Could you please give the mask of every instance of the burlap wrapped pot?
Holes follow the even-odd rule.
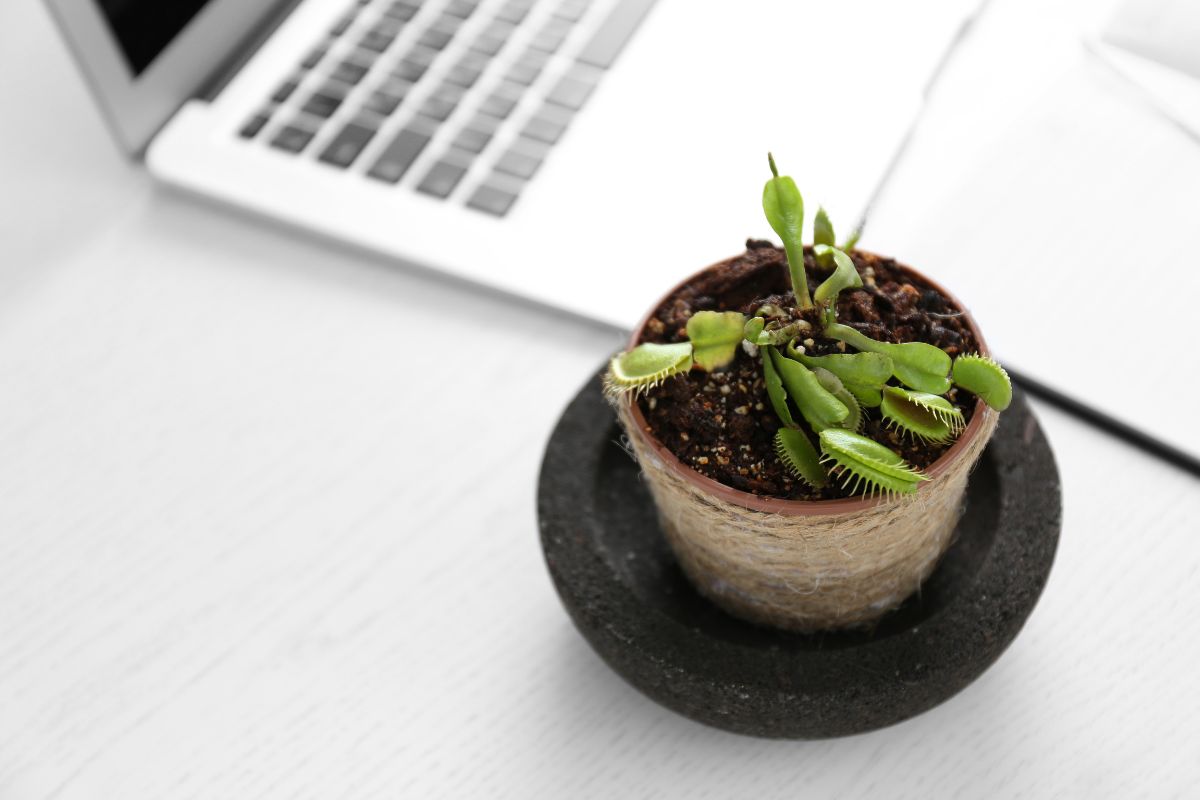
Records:
[[[962,509],[968,477],[996,427],[999,415],[980,400],[969,423],[952,447],[925,471],[933,480],[922,483],[916,495],[817,501],[796,501],[762,497],[723,485],[686,466],[651,435],[645,419],[633,398],[626,394],[616,400],[618,415],[656,503],[662,530],[687,576],[699,592],[731,614],[756,623],[802,632],[866,626],[905,601],[931,573],[950,543]],[[956,309],[966,310],[949,292],[911,268],[896,265],[921,283],[937,289]],[[988,352],[979,330],[969,315],[964,315],[982,354]],[[631,339],[631,347],[641,339],[641,325]]]

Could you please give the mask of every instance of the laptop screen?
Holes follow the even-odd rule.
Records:
[[[95,0],[119,46],[129,67],[135,76],[140,75],[209,0],[173,0],[169,3],[158,0]]]

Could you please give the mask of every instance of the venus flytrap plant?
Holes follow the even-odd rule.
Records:
[[[980,355],[963,355],[954,360],[940,348],[923,342],[882,343],[837,320],[837,305],[840,292],[862,288],[863,281],[849,254],[856,244],[862,229],[856,228],[840,248],[834,246],[834,227],[822,207],[815,216],[813,253],[819,266],[833,270],[810,296],[804,267],[803,200],[792,178],[779,175],[773,157],[768,155],[772,176],[763,189],[763,209],[770,225],[782,239],[797,309],[763,305],[750,318],[738,312],[699,311],[690,318],[686,327],[688,341],[672,344],[643,344],[613,358],[605,384],[610,392],[639,394],[694,368],[710,372],[728,367],[739,356],[739,349],[760,362],[768,401],[780,424],[774,439],[774,452],[790,473],[814,488],[827,487],[832,473],[849,492],[890,496],[914,493],[927,477],[890,448],[862,434],[870,408],[884,423],[917,441],[944,445],[960,434],[966,425],[962,411],[944,396],[954,384],[974,394],[997,411],[1005,409],[1013,396],[1008,376],[996,362]],[[812,345],[813,325],[801,315],[818,318],[822,336],[858,350],[814,356],[802,342]]]

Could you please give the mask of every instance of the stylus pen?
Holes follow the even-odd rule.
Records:
[[[1168,444],[1076,400],[1005,365],[1005,369],[1014,383],[1032,395],[1092,425],[1101,430],[1200,478],[1200,460]]]

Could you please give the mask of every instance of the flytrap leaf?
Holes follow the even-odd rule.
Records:
[[[857,432],[861,430],[864,419],[862,410],[854,395],[848,391],[838,377],[830,371],[818,367],[812,371],[822,386],[840,402],[845,405],[849,412],[846,418],[840,422],[839,426]]]
[[[769,348],[762,348],[761,353],[764,375],[764,380],[770,402],[775,412],[783,424],[789,427],[797,427],[787,402],[787,393],[780,377],[773,364]]]
[[[975,354],[961,356],[955,359],[953,366],[953,380],[955,384],[975,394],[996,411],[1003,411],[1010,405],[1012,397],[1012,386],[1007,372],[995,361],[987,357]]]
[[[863,407],[878,407],[881,402],[881,389],[893,373],[893,364],[890,357],[877,353],[867,352],[810,356],[789,348],[789,355],[799,360],[811,369],[824,368],[838,376],[844,386]]]
[[[782,463],[799,478],[815,488],[824,487],[829,480],[825,469],[820,463],[819,457],[814,446],[802,431],[785,427],[778,430],[775,437],[775,450]]]
[[[611,359],[606,383],[611,391],[620,392],[632,391],[640,393],[658,385],[666,378],[689,371],[693,362],[692,353],[693,349],[690,341],[672,344],[644,343]]]
[[[814,373],[798,362],[783,356],[774,348],[767,348],[774,367],[780,377],[789,397],[793,400],[805,419],[815,431],[838,425],[847,418],[850,412],[845,405],[821,385]]]
[[[825,457],[820,462],[824,464],[831,463],[836,466],[843,477],[842,487],[856,494],[861,487],[864,494],[869,495],[879,492],[886,495],[915,493],[920,482],[930,479],[908,464],[897,453],[862,435],[840,428],[829,428],[819,434],[821,450]]]
[[[816,303],[823,306],[832,306],[836,304],[838,295],[843,289],[863,287],[862,279],[849,256],[840,250],[822,244],[817,246],[813,249],[819,258],[827,253],[835,265],[835,271],[818,287],[813,296]]]
[[[808,289],[804,265],[804,253],[802,239],[802,231],[804,214],[803,199],[792,177],[779,176],[772,154],[767,154],[773,177],[769,179],[764,186],[762,202],[764,213],[771,227],[782,240],[787,258],[794,293],[801,308],[809,308],[813,305]]]
[[[695,363],[703,369],[710,372],[732,362],[742,339],[746,316],[738,312],[699,311],[692,315],[686,326],[686,332],[693,349],[692,356]]]
[[[883,417],[895,426],[919,438],[938,443],[946,442],[962,430],[964,419],[962,413],[945,398],[932,394],[909,391],[899,387],[889,386],[884,388],[880,410]]]
[[[854,329],[840,323],[830,323],[823,328],[825,335],[850,345],[861,351],[878,353],[890,357],[893,363],[893,375],[903,383],[915,390],[932,394],[944,394],[950,387],[949,373],[951,368],[951,358],[938,347],[923,342],[891,343],[877,342]]]

